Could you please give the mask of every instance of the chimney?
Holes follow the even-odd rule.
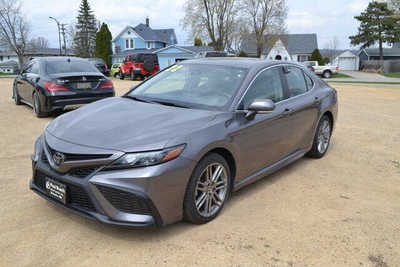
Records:
[[[149,17],[146,17],[146,23],[147,27],[150,27]]]

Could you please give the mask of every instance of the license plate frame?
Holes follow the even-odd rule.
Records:
[[[89,82],[78,82],[76,86],[76,88],[80,90],[84,90],[91,89],[91,83]]]
[[[67,202],[67,186],[64,184],[54,180],[48,177],[46,177],[45,182],[45,186],[47,194],[52,198],[64,204],[64,206]]]

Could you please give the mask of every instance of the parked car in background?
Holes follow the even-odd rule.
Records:
[[[204,52],[200,52],[197,56],[196,58],[200,58],[217,57],[227,57],[230,55],[227,52],[223,51],[208,51]]]
[[[110,74],[110,70],[109,70],[107,65],[103,59],[99,58],[89,58],[88,60],[102,73],[106,76],[109,76]]]
[[[124,60],[123,64],[120,67],[120,79],[125,79],[123,78],[128,77],[134,80],[139,79],[143,79],[156,73],[161,70],[160,68],[157,55],[150,53],[139,53],[137,54],[127,55]]]
[[[115,63],[113,64],[112,65],[110,71],[110,76],[115,78],[119,78],[120,76],[120,66],[124,65],[122,64],[124,63]]]
[[[30,61],[16,77],[13,84],[13,96],[15,104],[19,105],[23,103],[32,107],[37,117],[44,117],[50,115],[51,112],[78,105],[89,103],[115,95],[113,83],[95,68],[91,63],[84,59],[69,57],[40,57]]]
[[[339,70],[340,69],[336,66],[328,65],[320,66],[318,62],[319,61],[307,61],[302,63],[316,74],[321,76],[324,78],[331,78],[333,74],[337,74]]]
[[[51,122],[36,142],[32,159],[33,173],[30,188],[47,200],[80,215],[96,219],[104,223],[128,226],[166,225],[183,219],[196,224],[206,223],[214,219],[221,211],[230,193],[239,189],[307,155],[314,158],[321,158],[327,152],[337,115],[337,91],[299,64],[251,59],[212,58],[183,61],[166,69],[133,88],[123,96],[99,101],[59,117]]]

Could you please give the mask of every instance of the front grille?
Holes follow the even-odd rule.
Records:
[[[149,201],[145,199],[134,194],[113,188],[108,187],[99,185],[96,186],[106,199],[117,209],[123,212],[128,213],[134,214],[153,215],[149,204]]]
[[[80,178],[84,178],[88,176],[98,169],[100,167],[96,166],[92,166],[90,167],[82,167],[71,169],[68,173],[69,175]]]
[[[66,153],[59,151],[64,154],[65,158],[65,161],[74,161],[89,160],[104,159],[108,158],[113,155],[107,154],[74,154]],[[57,151],[53,149],[46,144],[47,146],[47,148],[51,155],[52,155],[57,152]]]
[[[70,175],[74,177],[80,178],[84,178],[88,176],[101,167],[99,166],[86,166],[84,167],[79,167],[71,169],[68,173]],[[106,158],[110,157],[112,155],[96,155],[74,154],[64,154],[66,158],[70,161],[87,160],[99,159]],[[41,160],[42,158],[42,162],[49,166],[50,166],[49,161],[44,151],[43,150]],[[48,147],[49,150],[52,155],[56,152],[54,150]]]
[[[60,181],[52,177],[51,178],[51,179],[66,185],[67,187],[67,206],[70,206],[75,208],[82,209],[95,212],[96,210],[88,195],[84,189],[79,186],[74,185],[63,181]],[[34,180],[34,184],[44,191],[45,193],[46,191],[45,183],[46,178],[45,174],[39,171],[36,171],[36,174]]]

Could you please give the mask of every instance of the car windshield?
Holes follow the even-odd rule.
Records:
[[[83,60],[75,60],[62,59],[58,60],[55,60],[47,61],[45,65],[45,69],[47,74],[67,73],[80,72],[98,72],[97,68],[94,67],[90,62]]]
[[[147,100],[153,102],[160,102],[178,105],[179,104],[186,107],[212,109],[222,109],[231,102],[247,74],[248,69],[232,67],[203,64],[183,64],[181,65],[175,65],[165,70],[137,87],[126,96],[133,97]]]

